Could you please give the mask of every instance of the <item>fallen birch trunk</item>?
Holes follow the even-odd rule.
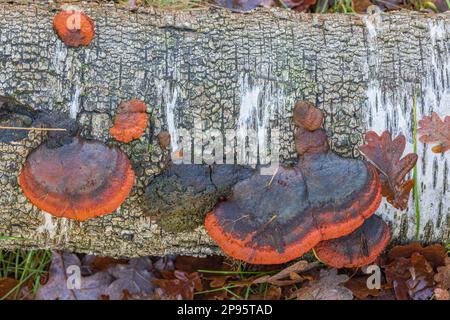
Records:
[[[450,114],[450,14],[428,15],[411,12],[397,12],[372,16],[349,15],[308,15],[279,10],[234,14],[219,10],[184,12],[168,12],[140,9],[136,12],[108,5],[85,4],[81,7],[95,21],[96,36],[88,47],[74,49],[64,46],[52,29],[53,7],[39,4],[0,4],[0,95],[14,98],[34,110],[66,112],[82,126],[82,136],[117,145],[128,154],[138,178],[131,195],[116,213],[83,222],[55,218],[31,205],[22,193],[16,180],[28,153],[46,137],[40,132],[31,132],[20,142],[0,142],[0,248],[26,247],[61,249],[112,256],[127,256],[177,254],[210,254],[219,252],[202,227],[203,212],[184,218],[191,223],[188,228],[179,225],[163,228],[146,209],[145,188],[164,168],[169,153],[158,145],[157,135],[161,130],[170,131],[173,151],[179,148],[180,138],[199,131],[224,137],[230,130],[236,133],[236,145],[252,135],[260,150],[259,163],[268,163],[270,157],[263,152],[271,146],[280,146],[276,151],[283,162],[295,159],[292,116],[294,100],[305,99],[315,103],[326,113],[325,126],[333,149],[344,156],[356,157],[365,132],[389,130],[395,135],[403,132],[407,138],[406,152],[412,152],[414,143],[414,104],[418,119],[435,111],[441,115]],[[449,153],[438,155],[432,153],[430,147],[418,142],[418,207],[411,196],[408,210],[402,213],[383,202],[377,212],[390,222],[396,240],[448,241],[450,230]],[[127,144],[115,143],[108,132],[119,102],[133,98],[143,99],[151,107],[152,125],[141,139]],[[207,156],[207,141],[196,141],[194,151]],[[223,148],[225,154],[238,155],[240,149],[231,143]],[[251,151],[241,159],[240,164],[251,164],[256,155]],[[277,143],[271,138],[276,129],[279,134]]]

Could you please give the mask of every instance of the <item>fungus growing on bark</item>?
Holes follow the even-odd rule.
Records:
[[[158,134],[157,139],[158,137],[158,142],[161,147],[161,148],[166,149],[169,147],[171,139],[170,133],[166,131],[162,131]]]
[[[94,21],[83,12],[79,10],[63,10],[58,13],[54,18],[53,22],[53,26],[58,35],[63,42],[68,46],[73,47],[86,46],[90,43],[93,38],[95,34],[94,25]]]
[[[134,182],[134,174],[127,155],[119,149],[109,147],[100,142],[83,140],[75,136],[71,142],[55,148],[50,148],[47,144],[43,144],[29,155],[19,177],[19,183],[26,197],[39,208],[55,216],[68,218],[83,221],[87,219],[110,213],[117,209],[127,197],[131,190]]]
[[[313,131],[320,128],[323,122],[323,113],[310,102],[302,101],[298,101],[295,105],[293,112],[293,118],[296,125],[310,131]]]
[[[373,215],[366,220],[362,226],[346,236],[335,239],[320,242],[314,249],[317,256],[321,261],[335,268],[352,268],[364,266],[374,262],[387,246],[390,240],[390,231],[388,226],[378,215]]]
[[[138,99],[133,99],[122,103],[118,107],[117,114],[115,118],[114,125],[110,130],[111,135],[117,140],[122,142],[127,143],[133,140],[141,137],[145,130],[147,126],[148,117],[146,112],[147,108],[146,104]]]
[[[209,234],[227,254],[235,258],[256,264],[280,264],[296,258],[307,252],[321,241],[345,236],[361,226],[365,220],[371,216],[379,206],[381,199],[381,183],[376,168],[369,163],[354,159],[344,159],[328,149],[325,132],[321,129],[310,132],[301,126],[296,133],[296,146],[300,156],[297,166],[290,167],[280,166],[273,177],[256,174],[251,177],[236,184],[229,199],[219,204],[205,219],[205,226]]]

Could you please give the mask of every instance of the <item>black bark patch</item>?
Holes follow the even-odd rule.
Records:
[[[36,113],[31,109],[12,98],[3,96],[0,96],[0,126],[7,127],[28,127],[32,126]],[[24,130],[18,130],[0,129],[0,142],[7,143],[19,141],[25,139],[28,135],[28,131]]]
[[[69,118],[66,114],[58,112],[52,112],[48,113],[44,112],[40,112],[36,117],[36,118],[33,122],[33,127],[58,128],[67,130],[65,131],[48,131],[48,139],[46,142],[46,146],[52,149],[56,148],[72,143],[73,139],[77,134],[79,130],[79,127],[77,123],[74,119]]]

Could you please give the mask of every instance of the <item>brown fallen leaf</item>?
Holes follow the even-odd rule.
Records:
[[[397,258],[389,264],[384,266],[385,272],[386,280],[394,289],[397,300],[425,300],[430,298],[433,294],[434,286],[434,282],[433,278],[434,274],[433,268],[423,255],[417,252],[413,252],[410,258],[401,257]]]
[[[14,296],[17,291],[17,290],[12,291],[19,283],[19,281],[15,279],[7,277],[5,278],[0,278],[0,299],[3,299],[8,300],[13,299]]]
[[[445,117],[444,121],[440,118],[438,114],[434,112],[432,112],[431,116],[425,116],[421,121],[420,119],[418,123],[420,127],[416,130],[420,135],[419,140],[424,143],[436,143],[438,144],[431,149],[435,153],[442,153],[446,151],[450,150],[450,116]]]
[[[425,258],[432,266],[434,268],[445,265],[447,257],[447,253],[445,248],[441,244],[436,244],[424,247],[418,242],[415,242],[404,245],[399,245],[392,248],[388,253],[388,257],[390,261],[394,260],[401,257],[406,258],[410,258],[413,253],[419,253],[425,257]]]
[[[366,13],[368,7],[372,6],[374,4],[369,0],[353,0],[353,7],[356,13]]]
[[[450,300],[450,292],[447,290],[439,288],[435,288],[434,291],[434,295],[436,300],[446,301]]]
[[[203,289],[202,282],[198,273],[199,272],[188,273],[181,271],[175,270],[172,275],[172,279],[157,279],[153,280],[153,284],[159,287],[155,291],[157,299],[164,300],[193,300],[194,296],[194,291],[202,291]]]
[[[271,275],[266,275],[258,278],[253,281],[253,284],[257,284],[268,283],[278,286],[283,286],[295,284],[301,282],[306,279],[298,274],[299,273],[309,270],[318,266],[317,262],[310,263],[304,260],[300,260],[277,273],[277,274],[270,276]]]
[[[190,273],[195,272],[199,270],[225,270],[229,269],[224,263],[224,257],[218,256],[210,256],[202,258],[197,257],[185,256],[176,256],[174,265],[176,270],[182,271]]]
[[[227,281],[227,280],[231,278],[231,276],[215,276],[211,277],[208,277],[207,280],[210,280],[209,286],[212,288],[219,288],[224,286]]]
[[[360,150],[369,162],[373,163],[381,173],[382,185],[382,194],[386,197],[388,202],[398,209],[405,210],[407,206],[410,192],[414,185],[414,181],[411,179],[404,181],[406,175],[412,170],[416,163],[418,157],[416,153],[411,153],[402,158],[401,157],[405,149],[406,140],[404,135],[401,134],[392,140],[391,135],[388,131],[384,131],[380,137],[376,133],[371,131],[366,133],[365,139],[366,144],[359,147]]]
[[[441,266],[437,268],[437,272],[434,277],[434,279],[436,282],[438,287],[442,289],[449,290],[450,288],[450,257],[446,257],[445,264],[444,266]]]
[[[382,290],[374,289],[369,289],[367,285],[367,280],[368,276],[361,276],[359,277],[353,277],[348,280],[344,285],[346,288],[350,289],[355,297],[361,300],[363,300],[370,296],[375,297],[379,295],[381,291]]]
[[[344,283],[348,281],[349,277],[343,274],[337,274],[337,269],[321,269],[319,279],[311,281],[308,285],[304,286],[293,293],[298,300],[353,300],[353,295],[352,291],[342,285]]]
[[[49,272],[49,281],[38,289],[35,300],[96,300],[101,299],[106,300],[137,299],[151,299],[154,287],[151,282],[153,275],[151,271],[152,264],[149,258],[142,258],[130,259],[127,264],[110,264],[107,270],[95,272],[90,267],[90,272],[88,276],[83,276],[81,271],[82,267],[82,263],[76,254],[65,252],[53,252],[52,257],[52,261]]]

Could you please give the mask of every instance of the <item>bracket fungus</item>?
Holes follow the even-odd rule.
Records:
[[[19,177],[19,183],[26,197],[39,208],[55,216],[68,218],[82,221],[112,212],[117,209],[128,196],[134,184],[134,173],[127,155],[118,148],[109,147],[102,143],[97,141],[84,140],[75,136],[69,143],[53,148],[47,144],[43,144],[32,152],[28,157]]]
[[[378,215],[373,215],[366,220],[362,226],[346,236],[326,241],[320,242],[314,249],[316,256],[323,262],[335,268],[350,268],[363,266],[374,262],[387,246],[390,240],[390,231],[388,226]]]
[[[119,104],[116,117],[115,116],[114,126],[110,130],[110,134],[117,140],[121,142],[127,143],[132,141],[132,140],[140,138],[144,132],[147,126],[148,118],[146,111],[147,111],[147,107],[145,103],[141,101],[136,99],[131,99],[133,100],[126,101]]]
[[[53,24],[54,29],[62,41],[68,46],[72,47],[87,46],[95,36],[95,28],[94,21],[84,13],[82,11],[73,9],[75,10],[65,10],[61,11],[54,17]]]
[[[318,121],[314,121],[315,125],[303,121],[304,115],[321,113],[320,109],[308,107],[309,111],[294,122],[301,125],[296,134],[296,147],[300,157],[298,165],[289,167],[281,165],[273,177],[256,174],[236,184],[230,197],[221,203],[205,217],[205,226],[209,234],[229,256],[255,264],[280,264],[301,256],[322,241],[342,237],[352,232],[362,225],[377,209],[381,200],[381,182],[376,168],[365,161],[343,158],[329,149],[325,131],[319,128],[308,130],[304,125],[311,129],[317,126]]]

